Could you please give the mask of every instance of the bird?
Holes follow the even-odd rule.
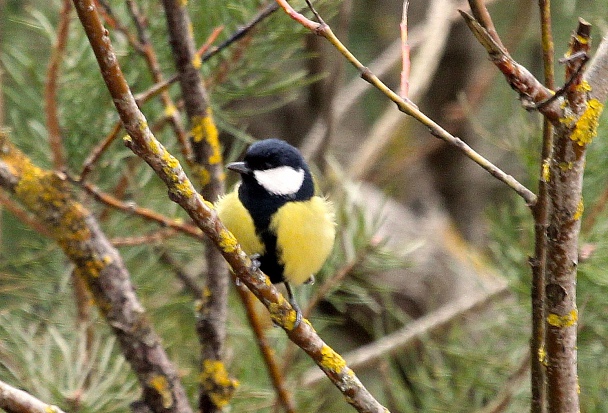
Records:
[[[250,256],[254,265],[267,275],[273,284],[284,283],[290,303],[296,312],[295,328],[300,324],[302,313],[294,297],[291,284],[297,285],[314,281],[314,276],[321,268],[331,253],[336,233],[335,217],[331,203],[323,197],[315,193],[315,183],[309,167],[298,149],[283,140],[271,138],[254,142],[248,148],[242,161],[229,163],[226,168],[239,174],[241,179],[233,191],[222,197],[216,203],[216,211],[224,226],[236,237],[246,254]]]

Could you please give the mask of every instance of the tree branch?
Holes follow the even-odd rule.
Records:
[[[8,413],[63,413],[63,411],[56,406],[48,404],[36,398],[30,394],[24,391],[11,386],[4,382],[0,381],[0,408],[4,410]]]
[[[56,37],[56,42],[52,50],[47,72],[44,94],[46,122],[48,137],[55,170],[62,170],[65,166],[65,156],[62,141],[62,136],[57,108],[57,83],[59,75],[59,68],[66,48],[69,31],[71,4],[71,0],[64,0],[60,16],[59,25]]]
[[[562,106],[563,98],[559,98],[549,101],[555,93],[546,87],[539,81],[524,67],[515,61],[504,47],[493,39],[488,32],[474,17],[463,11],[459,11],[468,26],[480,43],[486,50],[491,60],[503,74],[511,87],[518,93],[524,107],[528,109],[537,109],[548,119],[555,125],[558,124],[564,113]]]

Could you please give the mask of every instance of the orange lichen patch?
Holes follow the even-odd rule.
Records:
[[[200,376],[200,381],[202,386],[212,401],[217,407],[222,408],[228,405],[234,392],[239,384],[238,380],[231,378],[228,374],[223,362],[218,360],[203,360]]]
[[[600,116],[603,110],[603,104],[596,99],[590,99],[587,103],[587,107],[576,123],[573,132],[569,138],[580,146],[585,146],[589,144],[597,134],[597,129]]]
[[[170,409],[173,405],[173,399],[169,383],[166,377],[161,375],[155,374],[148,380],[148,384],[161,396],[162,406],[166,409]]]

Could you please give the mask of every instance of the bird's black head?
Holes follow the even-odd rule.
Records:
[[[309,199],[314,195],[314,183],[308,166],[298,150],[286,142],[278,139],[265,139],[252,144],[246,152],[243,162],[236,162],[226,166],[230,169],[240,173],[242,177],[242,187],[260,202],[264,199],[272,198],[276,201],[301,201]]]

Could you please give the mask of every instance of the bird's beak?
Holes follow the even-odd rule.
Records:
[[[226,165],[226,168],[233,171],[237,172],[241,174],[249,174],[252,172],[251,169],[246,166],[244,162],[234,162]]]

